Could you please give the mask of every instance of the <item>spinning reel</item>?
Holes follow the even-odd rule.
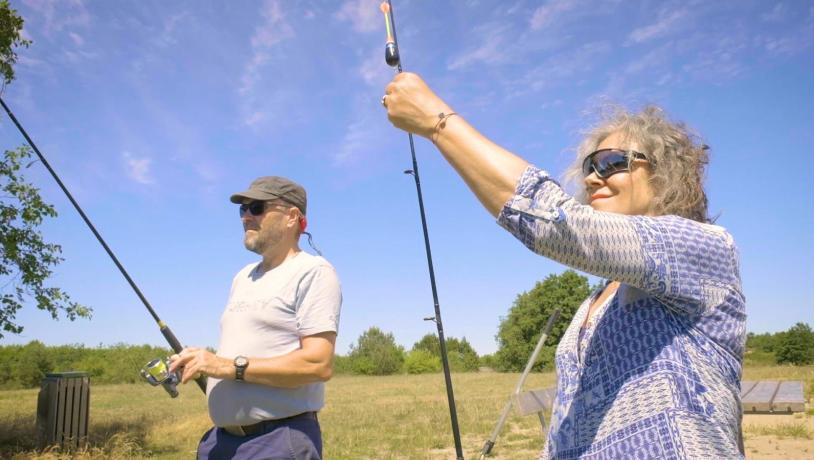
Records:
[[[149,383],[153,386],[161,385],[173,399],[178,396],[177,385],[180,381],[180,376],[178,371],[174,372],[169,372],[168,358],[156,358],[145,365],[140,372],[141,376]]]

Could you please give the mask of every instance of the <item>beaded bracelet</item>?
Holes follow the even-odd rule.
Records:
[[[447,113],[442,112],[437,115],[439,119],[433,130],[432,142],[435,143],[439,134],[440,134],[440,130],[444,128],[448,119],[453,116],[458,115],[456,112]]]

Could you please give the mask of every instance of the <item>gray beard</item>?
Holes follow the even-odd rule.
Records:
[[[282,240],[282,232],[269,229],[265,232],[256,231],[252,238],[247,233],[244,237],[244,245],[246,249],[260,255],[262,255],[268,248],[277,244]]]

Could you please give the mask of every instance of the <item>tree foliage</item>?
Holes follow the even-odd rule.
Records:
[[[38,341],[32,341],[25,345],[0,346],[0,389],[34,388],[39,386],[45,374],[55,372],[81,371],[88,372],[93,383],[133,383],[142,381],[138,370],[153,358],[170,356],[170,349],[146,345],[129,345],[119,344],[107,347],[90,348],[80,345],[47,346]]]
[[[759,365],[784,364],[802,365],[814,363],[814,333],[807,323],[798,322],[788,330],[774,333],[747,333],[746,350],[744,358],[744,364]]]
[[[459,339],[452,337],[446,337],[446,344],[448,359],[451,370],[457,372],[466,372],[477,371],[479,367],[479,358],[476,352],[466,338]],[[438,358],[440,363],[440,343],[436,334],[427,334],[413,345],[412,351],[423,350]]]
[[[371,327],[360,336],[357,342],[351,345],[351,350],[348,356],[352,372],[356,374],[371,375],[388,375],[400,372],[405,358],[404,348],[396,343],[392,333],[385,333],[376,327]]]
[[[0,338],[4,337],[3,332],[20,333],[23,328],[14,322],[18,310],[31,300],[39,308],[49,312],[54,319],[61,310],[71,321],[77,317],[90,317],[90,309],[73,302],[60,288],[46,286],[45,281],[52,274],[51,269],[63,260],[59,257],[61,250],[58,245],[46,243],[37,229],[44,219],[57,216],[54,208],[41,199],[38,189],[27,182],[20,172],[32,154],[26,146],[6,151],[0,161],[0,252]],[[21,36],[24,21],[6,0],[0,0],[0,71],[5,85],[14,79],[13,66],[17,59],[15,49],[20,46],[28,46],[30,42]]]
[[[810,326],[806,323],[799,322],[783,333],[778,341],[776,353],[777,362],[781,364],[787,363],[797,365],[805,365],[814,363],[814,332]]]
[[[440,358],[427,350],[421,349],[414,349],[407,354],[404,365],[405,371],[409,374],[419,374],[439,372],[442,368],[442,364]]]
[[[71,300],[69,296],[59,288],[47,286],[46,281],[52,272],[52,268],[62,261],[60,245],[45,243],[38,227],[45,218],[57,216],[54,208],[43,201],[37,188],[26,182],[21,173],[24,162],[30,158],[31,152],[26,146],[13,150],[7,150],[0,162],[0,232],[0,279],[3,287],[0,291],[0,339],[4,332],[19,333],[24,329],[13,322],[17,312],[28,300],[33,300],[37,307],[48,312],[56,319],[61,310],[71,321],[78,317],[90,317],[91,310]]]
[[[10,83],[14,78],[14,71],[13,66],[17,60],[15,49],[20,46],[28,47],[30,41],[21,37],[21,32],[23,28],[24,22],[23,18],[18,15],[17,11],[11,8],[7,0],[0,0],[0,70],[5,84]]]
[[[518,295],[507,316],[501,320],[497,337],[499,349],[494,356],[494,365],[498,371],[520,371],[524,368],[534,349],[550,316],[557,308],[561,308],[561,315],[554,325],[533,369],[540,370],[544,367],[550,367],[553,363],[555,349],[579,306],[591,292],[587,278],[569,270],[559,275],[550,275],[543,281],[536,284],[533,289]]]

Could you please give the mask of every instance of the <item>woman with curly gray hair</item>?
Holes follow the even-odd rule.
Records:
[[[382,101],[394,126],[430,139],[499,223],[535,253],[608,280],[580,306],[556,350],[558,388],[543,458],[571,459],[666,458],[742,458],[740,383],[745,335],[745,303],[740,282],[737,249],[727,230],[708,223],[706,196],[702,186],[707,150],[683,125],[671,122],[659,108],[649,107],[636,114],[619,111],[591,130],[579,147],[577,160],[566,176],[582,181],[577,196],[568,195],[548,173],[488,140],[457,114],[415,74],[401,73],[387,87]]]

